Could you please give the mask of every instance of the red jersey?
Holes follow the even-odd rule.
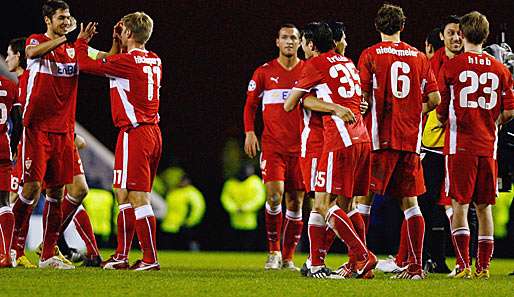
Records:
[[[161,60],[155,53],[140,49],[133,49],[127,53],[116,54],[100,60],[93,60],[88,55],[88,46],[85,39],[79,39],[76,43],[80,69],[86,72],[98,75],[104,75],[110,78],[111,111],[114,124],[117,128],[136,127],[142,124],[157,124],[159,121],[159,90],[161,86],[162,68]]]
[[[300,121],[301,141],[301,157],[305,157],[313,154],[317,155],[321,155],[323,147],[324,140],[323,131],[323,126],[322,113],[303,108],[302,109],[302,120]]]
[[[18,78],[18,95],[17,102],[13,105],[18,105],[24,108],[25,104],[26,97],[27,91],[27,84],[29,75],[29,71],[24,71]]]
[[[300,108],[298,107],[290,112],[285,112],[283,106],[292,88],[300,77],[305,62],[301,61],[291,70],[287,70],[281,66],[277,59],[275,59],[260,66],[254,73],[248,87],[246,103],[244,109],[244,122],[245,132],[254,131],[254,125],[256,112],[258,107],[262,102],[262,108],[264,128],[262,135],[262,149],[288,154],[300,155],[300,133],[299,129],[300,121]]]
[[[445,62],[450,60],[450,59],[446,54],[445,48],[443,45],[443,47],[437,50],[429,61],[430,61],[431,67],[434,74],[437,79],[440,70]]]
[[[65,43],[42,56],[27,60],[27,71],[29,72],[27,81],[26,102],[24,113],[24,126],[33,128],[44,131],[60,133],[73,131],[75,122],[76,101],[78,84],[78,69],[74,45],[70,43]],[[45,34],[35,34],[26,39],[26,47],[34,46],[50,40]]]
[[[496,158],[498,126],[496,122],[502,110],[514,110],[514,100],[512,76],[504,65],[485,53],[481,54],[467,52],[457,56],[444,64],[439,75],[439,87],[441,91],[442,102],[437,108],[437,113],[447,120],[444,154],[454,154],[458,152],[466,152],[477,156],[490,157]]]
[[[367,129],[371,129],[372,149],[377,150],[387,148],[397,150],[420,153],[422,130],[422,103],[429,93],[438,91],[436,80],[426,56],[415,48],[403,42],[381,42],[364,50],[359,61],[359,68],[363,91],[371,95],[370,125]]]
[[[360,102],[362,97],[362,93],[360,85],[360,79],[355,66],[351,60],[333,51],[329,51],[311,59],[306,63],[300,80],[295,88],[305,91],[312,90],[316,90],[316,96],[324,101],[338,104],[351,109],[355,116],[357,121],[353,124],[348,124],[338,117],[334,115],[323,115],[324,137],[326,150],[331,151],[339,150],[350,146],[355,143],[369,142],[369,137],[360,112]]]
[[[13,82],[4,77],[0,76],[0,162],[3,163],[8,162],[12,160],[12,156],[10,148],[10,139],[8,135],[8,125],[7,123],[9,115],[13,105],[17,102],[18,93],[18,89],[17,84]]]

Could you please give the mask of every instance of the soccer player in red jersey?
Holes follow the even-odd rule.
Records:
[[[7,123],[9,114],[14,111],[12,108],[17,99],[18,89],[16,84],[4,76],[0,76],[0,159],[0,251],[0,267],[12,267],[16,259],[11,256],[11,244],[15,221],[14,220],[14,215],[10,206],[9,196],[11,181],[11,173],[12,167],[11,162],[16,154],[16,150],[20,135],[11,134],[12,142],[8,134],[8,127]],[[12,117],[16,131],[21,131],[21,116]]]
[[[445,188],[447,195],[451,198],[454,211],[452,223],[452,235],[457,245],[457,269],[454,278],[472,278],[469,260],[469,249],[470,233],[467,220],[469,204],[473,202],[476,207],[479,224],[478,249],[475,278],[489,278],[489,266],[494,247],[493,224],[491,205],[494,205],[497,192],[497,165],[496,156],[499,125],[514,117],[514,102],[513,83],[511,74],[503,64],[483,52],[482,47],[489,34],[489,23],[486,17],[475,10],[463,16],[460,20],[460,28],[464,46],[464,53],[445,63],[439,74],[439,87],[441,91],[442,103],[436,110],[441,122],[446,122],[446,136],[444,149],[446,168]]]
[[[244,123],[246,136],[245,143],[245,152],[252,158],[256,156],[259,149],[259,142],[254,130],[255,114],[262,103],[264,130],[262,136],[261,172],[267,191],[267,198],[265,216],[269,256],[265,264],[265,269],[276,269],[285,268],[293,270],[297,270],[293,262],[294,251],[300,239],[303,225],[302,216],[302,207],[304,192],[299,160],[301,149],[300,132],[298,128],[300,124],[300,109],[296,108],[292,113],[286,113],[283,109],[283,104],[295,82],[299,79],[304,63],[297,57],[297,51],[300,44],[300,33],[294,25],[287,24],[280,27],[276,41],[279,52],[278,58],[268,62],[257,68],[248,86],[247,98],[244,110]],[[285,191],[286,211],[285,220],[282,219],[282,199]],[[282,249],[280,244],[283,227],[283,240]]]
[[[338,204],[349,206],[354,195],[365,195],[369,188],[370,166],[370,152],[369,137],[360,110],[361,95],[360,80],[355,66],[350,60],[334,51],[335,45],[330,27],[325,23],[320,23],[313,28],[312,39],[309,43],[314,57],[309,60],[304,67],[300,81],[294,88],[284,107],[287,111],[291,109],[290,102],[294,103],[307,93],[315,90],[317,97],[328,103],[335,103],[344,106],[339,110],[332,109],[322,110],[329,113],[323,115],[324,138],[323,151],[319,165],[317,169],[314,209],[310,217],[310,222],[316,222],[317,228],[309,228],[310,244],[318,246],[322,245],[325,237],[325,225],[332,229],[338,237],[344,241],[356,259],[355,268],[358,277],[370,278],[378,259],[369,251],[355,230],[352,222],[344,210],[337,205],[332,205],[333,200],[338,199]],[[323,256],[319,254],[319,248],[311,249],[311,267],[307,275],[311,277],[320,278],[330,277],[330,271],[324,265]]]
[[[158,109],[160,100],[159,93],[162,74],[162,65],[161,60],[156,54],[145,49],[145,45],[153,32],[153,21],[146,13],[136,12],[124,16],[121,20],[119,34],[122,48],[126,48],[128,52],[118,54],[99,60],[93,60],[88,55],[88,41],[96,32],[96,23],[89,23],[85,29],[81,24],[81,30],[77,42],[77,51],[80,69],[86,72],[98,75],[109,76],[111,85],[111,106],[113,121],[116,127],[120,129],[115,155],[114,174],[114,188],[119,204],[134,209],[135,222],[127,222],[134,225],[143,253],[143,259],[138,261],[129,268],[135,270],[159,270],[160,266],[157,260],[157,253],[155,237],[156,227],[156,221],[150,202],[150,193],[161,154],[162,146],[161,133],[158,125],[159,119]],[[117,269],[128,268],[128,253],[133,232],[126,238],[128,245],[124,255],[114,255],[104,263],[104,269]]]
[[[422,270],[422,254],[424,230],[424,221],[417,202],[417,196],[425,192],[420,156],[422,125],[422,114],[434,109],[440,101],[437,84],[426,56],[413,47],[400,41],[400,33],[404,27],[405,17],[400,7],[385,3],[379,10],[375,22],[375,27],[380,33],[382,42],[366,49],[360,56],[359,67],[364,98],[370,102],[369,125],[372,143],[372,173],[370,186],[371,192],[398,198],[405,217],[403,227],[406,231],[404,240],[408,242],[408,265],[404,271],[396,276],[397,278],[420,279],[424,277]],[[423,98],[429,98],[426,103]]]

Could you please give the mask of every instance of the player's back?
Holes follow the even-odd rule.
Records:
[[[18,89],[15,83],[0,75],[0,163],[6,160],[10,160],[10,154],[9,139],[7,135],[8,129],[8,125],[7,123],[10,112],[13,105],[16,101]]]
[[[162,67],[161,59],[154,53],[146,50],[138,49],[133,49],[128,53],[120,54],[107,58],[111,65],[116,68],[115,75],[108,75],[110,78],[112,115],[115,126],[120,128],[131,126],[135,127],[141,124],[155,124],[159,122],[159,116],[158,112],[159,108]]]
[[[308,75],[314,77],[319,76],[319,84],[315,87],[317,96],[325,101],[338,104],[350,109],[354,114],[357,122],[353,124],[347,124],[338,117],[331,115],[324,115],[323,120],[325,131],[325,146],[331,150],[340,149],[350,146],[353,143],[368,142],[369,138],[360,111],[360,102],[362,98],[362,92],[360,84],[360,79],[355,66],[351,60],[331,50],[316,57],[311,59],[308,63],[312,63],[312,65],[317,71],[307,71]],[[312,66],[307,64],[306,68],[307,70]]]
[[[512,76],[505,66],[489,55],[470,52],[466,52],[445,63],[439,77],[441,88],[445,88],[441,95],[449,100],[447,105],[443,104],[442,108],[446,109],[448,113],[448,121],[445,150],[445,154],[453,154],[457,152],[465,152],[480,156],[491,157],[496,157],[497,135],[498,130],[497,120],[502,110],[514,108],[514,99],[512,93]]]
[[[373,149],[389,148],[402,151],[419,152],[421,141],[421,126],[422,106],[424,95],[437,90],[437,85],[426,56],[415,48],[403,42],[381,42],[363,51],[359,63],[359,67],[363,90],[371,95],[371,120],[370,127],[373,145]]]

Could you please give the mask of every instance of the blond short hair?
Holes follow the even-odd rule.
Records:
[[[143,12],[136,12],[126,15],[121,19],[125,27],[131,31],[133,35],[133,37],[136,41],[144,44],[149,40],[153,31],[153,21],[150,16]]]
[[[477,45],[482,44],[486,41],[489,34],[489,23],[486,17],[482,14],[476,11],[473,11],[461,17],[460,22],[460,29],[467,40],[473,44]]]

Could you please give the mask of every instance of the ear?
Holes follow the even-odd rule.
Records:
[[[307,47],[312,51],[313,51],[315,47],[314,46],[313,42],[311,41],[310,40],[307,44]]]
[[[444,41],[444,37],[443,32],[440,32],[439,35],[441,41]]]
[[[44,19],[44,21],[46,25],[50,25],[51,23],[51,19],[49,17],[45,16]]]
[[[279,39],[277,36],[276,41],[276,46],[279,47]]]

